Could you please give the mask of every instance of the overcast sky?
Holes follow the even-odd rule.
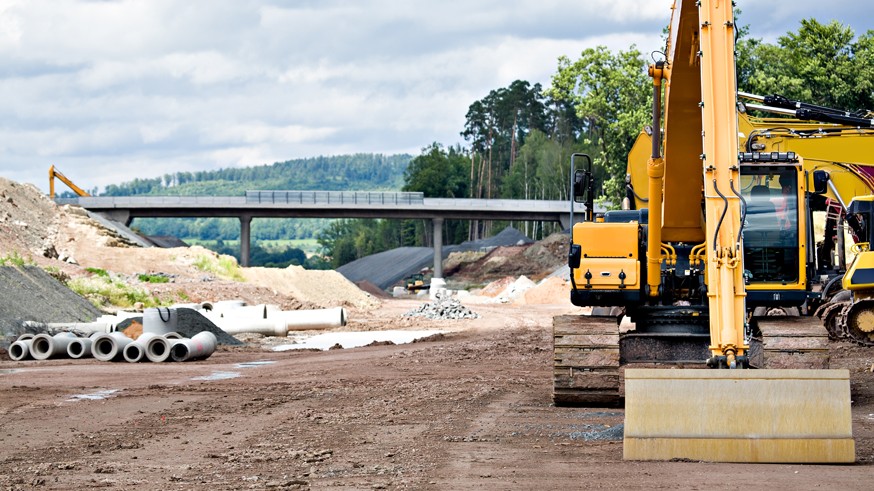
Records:
[[[363,152],[416,154],[433,140],[446,144],[465,143],[459,135],[469,104],[519,78],[548,86],[559,55],[576,58],[583,49],[600,45],[619,51],[635,44],[643,53],[661,49],[660,34],[669,20],[671,0],[406,0],[284,0],[0,0],[0,175],[48,190],[47,169],[52,164],[85,189],[168,173],[265,164],[296,158]],[[739,0],[741,23],[750,25],[750,35],[771,42],[798,26],[801,18],[835,19],[862,33],[873,27],[874,10],[866,0]]]

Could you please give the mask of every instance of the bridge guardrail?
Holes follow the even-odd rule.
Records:
[[[255,191],[246,191],[246,203],[294,204],[334,204],[347,205],[351,204],[386,205],[420,205],[424,203],[424,195],[420,192],[372,192],[350,191]]]

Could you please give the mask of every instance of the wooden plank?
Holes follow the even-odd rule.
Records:
[[[556,335],[554,339],[554,346],[557,348],[561,346],[574,347],[618,347],[619,341],[619,335],[618,334],[603,334],[585,335],[581,334],[565,335]]]
[[[620,355],[618,347],[611,349],[593,349],[563,348],[556,347],[554,354],[554,358],[555,366],[588,368],[591,367],[618,367]]]
[[[554,389],[609,389],[617,393],[620,382],[619,373],[615,372],[582,371],[568,368],[569,369],[556,368],[554,371]]]

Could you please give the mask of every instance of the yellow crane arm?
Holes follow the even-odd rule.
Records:
[[[49,182],[50,196],[53,200],[55,196],[54,179],[57,178],[67,185],[72,190],[79,196],[86,197],[91,195],[73,183],[72,181],[59,171],[58,171],[53,164],[49,169]]]

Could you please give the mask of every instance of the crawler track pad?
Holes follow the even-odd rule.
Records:
[[[848,370],[786,370],[626,369],[625,374],[625,416],[624,459],[629,460],[661,460],[684,459],[725,462],[851,463],[855,460],[851,420],[849,374]]]

